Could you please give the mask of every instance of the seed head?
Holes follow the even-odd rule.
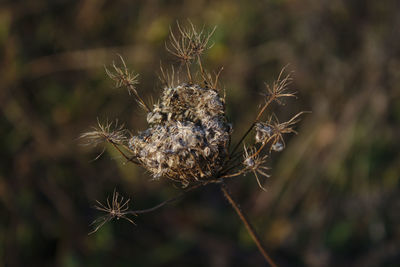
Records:
[[[285,146],[283,135],[284,134],[292,133],[297,134],[293,127],[299,120],[298,119],[299,116],[307,112],[301,112],[292,117],[288,122],[279,123],[279,122],[275,115],[274,117],[271,116],[267,122],[260,122],[255,125],[256,134],[255,139],[256,143],[261,143],[266,144],[271,142],[271,146],[270,150],[273,150],[279,152],[283,150]]]
[[[264,97],[265,95],[268,102],[272,102],[274,101],[281,105],[283,104],[280,99],[280,98],[285,97],[295,97],[295,94],[287,91],[288,87],[292,80],[291,75],[291,73],[287,74],[283,79],[282,76],[285,72],[285,68],[283,68],[280,73],[277,80],[273,82],[273,85],[265,84],[266,88],[266,93],[264,93]]]
[[[129,71],[124,60],[123,59],[121,55],[120,58],[122,65],[123,66],[119,67],[113,62],[112,66],[115,72],[109,71],[105,66],[105,70],[107,74],[110,78],[116,82],[116,87],[119,88],[123,86],[127,88],[129,94],[133,94],[135,97],[137,102],[142,108],[148,112],[150,110],[148,106],[140,96],[136,90],[136,86],[139,82],[138,81],[138,76],[140,75]]]
[[[97,204],[93,207],[98,210],[106,213],[105,215],[99,218],[92,222],[93,225],[96,225],[93,231],[88,234],[94,233],[102,227],[106,223],[114,219],[118,220],[121,218],[126,220],[131,223],[135,225],[134,221],[127,217],[128,214],[132,214],[132,212],[128,212],[129,207],[128,204],[131,199],[124,200],[124,198],[114,189],[111,202],[110,202],[108,197],[107,200],[104,204],[96,200]]]
[[[255,147],[248,149],[244,145],[244,151],[243,155],[244,159],[243,163],[245,167],[244,172],[244,173],[252,171],[255,176],[258,184],[261,189],[265,190],[265,189],[261,184],[261,183],[257,174],[259,174],[265,177],[271,177],[265,171],[269,169],[268,167],[264,166],[265,163],[268,156],[267,155],[261,156],[260,155]]]
[[[181,62],[185,63],[189,63],[193,60],[202,55],[204,51],[212,47],[212,45],[208,45],[209,40],[213,34],[216,28],[215,26],[209,33],[204,33],[204,28],[199,31],[195,28],[193,24],[189,21],[189,27],[182,27],[178,22],[177,24],[179,35],[176,37],[172,30],[170,30],[170,43],[165,45],[168,52],[177,57]]]
[[[255,138],[256,143],[261,143],[265,141],[271,136],[272,132],[272,128],[269,126],[262,123],[256,123],[255,128],[256,133]]]
[[[92,128],[93,130],[80,135],[80,138],[84,140],[84,145],[91,145],[96,146],[105,142],[116,144],[122,144],[126,143],[128,139],[127,140],[126,134],[127,132],[123,124],[118,125],[118,120],[111,122],[106,121],[103,125],[98,119],[97,126]]]
[[[173,88],[165,88],[159,103],[154,106],[153,110],[148,113],[147,118],[150,128],[131,138],[129,144],[132,153],[153,176],[157,179],[164,176],[173,180],[181,181],[186,184],[191,181],[195,181],[208,178],[219,171],[227,154],[227,147],[230,137],[230,128],[225,117],[224,106],[221,98],[215,90],[201,87],[197,85],[182,84]]]

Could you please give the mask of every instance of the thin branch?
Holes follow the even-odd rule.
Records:
[[[113,146],[125,159],[127,161],[134,163],[138,165],[141,165],[140,162],[136,161],[131,157],[127,156],[118,146],[118,144],[111,142],[110,142]]]
[[[267,261],[270,266],[275,267],[277,266],[267,253],[262,244],[258,236],[253,227],[250,223],[246,216],[241,209],[239,205],[233,199],[225,184],[224,183],[221,185],[221,189],[225,197],[229,202],[232,206],[242,221],[253,240],[257,246],[258,249],[266,261]]]
[[[158,204],[153,207],[146,209],[130,211],[126,212],[128,214],[142,214],[152,212],[161,208],[180,199],[187,193],[203,185],[204,184],[199,184],[191,187],[180,193],[176,196],[162,202]]]
[[[219,179],[231,178],[239,176],[243,174],[244,173],[243,170],[241,170],[237,172],[236,173],[226,174],[219,177]]]
[[[142,214],[152,212],[165,206],[166,205],[176,201],[183,197],[183,195],[187,192],[183,192],[178,195],[165,201],[164,201],[157,205],[151,208],[139,210],[131,211],[127,212],[130,214]]]
[[[235,146],[231,153],[230,152],[230,157],[232,157],[232,156],[236,151],[241,144],[247,136],[251,131],[255,125],[256,121],[252,123],[252,124],[242,137],[239,141]]]

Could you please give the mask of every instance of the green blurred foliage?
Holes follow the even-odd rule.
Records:
[[[269,163],[272,177],[265,181],[268,192],[261,191],[251,175],[235,180],[230,187],[255,224],[269,252],[280,266],[394,266],[400,262],[400,142],[400,3],[395,0],[321,1],[317,0],[233,1],[122,1],[88,0],[25,1],[9,0],[0,4],[0,239],[0,266],[263,266],[263,260],[234,212],[215,186],[211,186],[189,194],[185,199],[154,213],[136,217],[137,227],[122,220],[106,225],[94,235],[88,236],[90,222],[100,215],[91,208],[96,198],[102,200],[116,188],[125,196],[133,196],[132,208],[146,208],[176,194],[179,190],[165,181],[155,182],[142,170],[124,163],[111,148],[96,162],[91,161],[99,152],[80,146],[77,137],[100,119],[120,119],[134,132],[146,128],[144,114],[124,90],[114,90],[112,81],[106,78],[103,66],[111,64],[120,53],[140,76],[139,90],[143,96],[157,98],[161,85],[156,81],[160,62],[173,65],[174,59],[165,52],[164,45],[170,27],[189,18],[196,26],[218,27],[211,41],[215,44],[204,59],[209,70],[224,69],[221,79],[227,94],[227,111],[234,127],[234,141],[238,139],[255,116],[264,82],[272,82],[284,65],[295,72],[292,89],[298,91],[298,100],[286,100],[286,105],[272,109],[283,120],[302,110],[312,110],[297,127],[299,134],[287,139],[287,147],[281,154],[273,154]]]

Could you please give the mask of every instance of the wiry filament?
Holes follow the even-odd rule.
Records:
[[[168,88],[176,86],[175,85],[175,83],[178,83],[179,85],[179,77],[175,77],[175,70],[173,66],[171,66],[171,70],[165,69],[163,67],[160,62],[160,71],[159,80],[162,82],[163,86]]]
[[[218,90],[218,83],[220,75],[223,70],[223,66],[219,71],[213,74],[210,73],[205,70],[201,73],[205,86],[215,90]]]

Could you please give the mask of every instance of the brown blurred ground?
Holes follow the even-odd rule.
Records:
[[[340,1],[296,0],[253,1],[115,1],[98,0],[64,1],[8,1],[0,3],[0,266],[255,266],[264,264],[261,257],[234,213],[217,188],[212,186],[189,195],[182,201],[155,213],[139,216],[135,227],[121,220],[107,225],[94,235],[88,236],[90,222],[99,215],[91,207],[96,199],[102,200],[116,188],[126,196],[133,196],[134,208],[147,208],[179,192],[166,182],[152,182],[144,171],[124,164],[110,148],[99,161],[91,162],[97,152],[79,146],[78,135],[96,123],[96,118],[118,118],[134,131],[146,128],[144,114],[123,90],[114,90],[112,81],[107,79],[103,68],[122,54],[130,66],[140,73],[140,91],[146,96],[156,96],[160,91],[156,78],[161,58],[165,64],[173,60],[165,53],[164,44],[170,25],[190,18],[195,25],[218,26],[207,59],[209,70],[224,66],[222,80],[227,93],[228,113],[234,126],[236,139],[243,133],[256,112],[264,80],[271,83],[285,64],[294,72],[293,89],[298,91],[298,99],[287,101],[285,107],[277,107],[273,110],[283,120],[302,110],[311,110],[312,114],[305,116],[297,128],[299,135],[287,138],[287,148],[280,154],[275,154],[269,163],[272,176],[266,181],[267,193],[260,190],[252,176],[241,177],[231,184],[232,190],[256,225],[271,256],[282,266],[396,266],[400,261],[400,89],[400,3],[395,0]]]

